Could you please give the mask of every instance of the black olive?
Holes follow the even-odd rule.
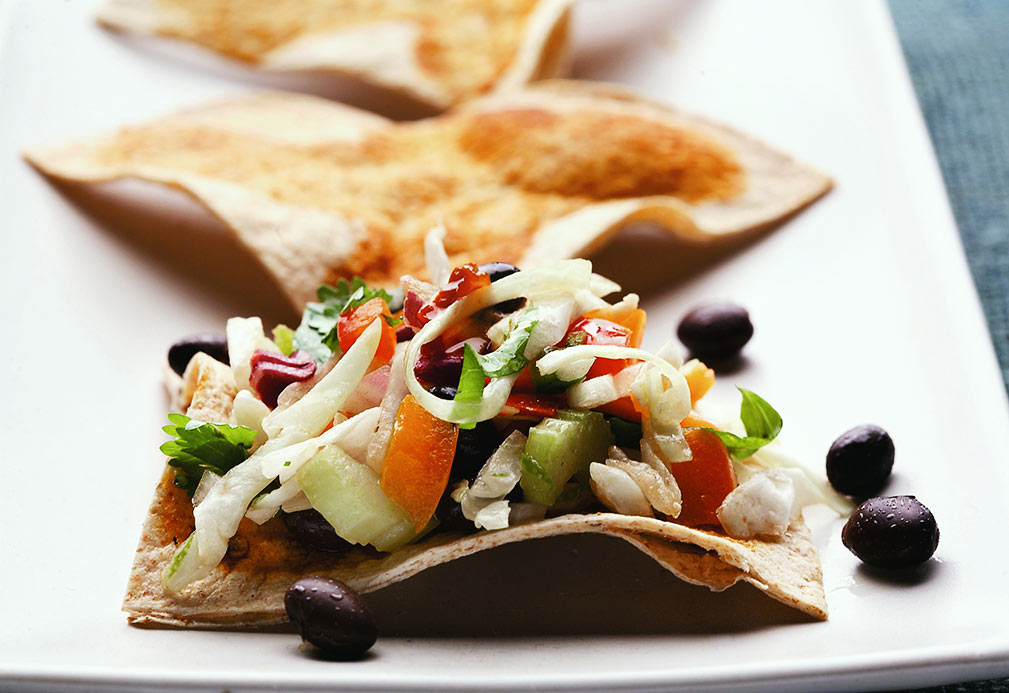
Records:
[[[750,339],[753,334],[753,327],[747,311],[738,305],[727,303],[701,305],[690,311],[679,324],[677,331],[678,338],[689,349],[692,354],[702,359],[718,360],[736,355]]]
[[[883,568],[907,568],[923,563],[933,555],[939,542],[939,531],[934,517],[930,510],[913,496],[872,497],[861,504],[853,513],[842,530],[842,543],[864,563]]]
[[[505,277],[518,272],[519,268],[509,263],[501,262],[492,262],[479,265],[478,269],[483,272],[489,275],[492,283]]]
[[[488,274],[492,283],[519,271],[519,268],[509,263],[501,262],[491,262],[479,266],[480,270]],[[485,310],[501,315],[500,317],[513,313],[521,308],[525,302],[525,298],[515,298],[494,305]]]
[[[432,394],[441,399],[449,400],[453,400],[458,392],[457,388],[449,385],[434,385],[427,389]]]
[[[484,421],[479,423],[472,429],[460,429],[450,477],[454,479],[463,479],[472,480],[501,443],[503,439],[501,434],[491,421]]]
[[[344,553],[352,547],[350,543],[340,537],[330,523],[314,508],[302,511],[287,513],[283,513],[283,520],[286,527],[300,544],[309,549],[335,553]]]
[[[828,479],[838,492],[861,498],[880,492],[889,477],[894,463],[895,451],[893,440],[885,430],[875,425],[863,425],[851,429],[840,436],[833,442],[826,456],[826,470]]]
[[[208,334],[200,334],[186,337],[176,342],[168,350],[168,361],[171,368],[179,375],[183,375],[188,364],[195,354],[199,352],[206,353],[215,359],[225,364],[229,363],[229,358],[226,338],[222,335]]]
[[[439,532],[474,533],[478,530],[472,521],[467,519],[462,513],[461,504],[452,499],[447,492],[441,500],[435,514],[438,520],[438,525],[435,531]]]
[[[377,628],[373,617],[363,599],[349,587],[340,581],[313,576],[297,580],[287,590],[284,601],[286,611],[291,622],[304,640],[319,648],[329,656],[342,659],[353,659],[361,657],[377,640]]]

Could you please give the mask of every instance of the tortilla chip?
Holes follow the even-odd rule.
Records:
[[[359,592],[371,592],[415,575],[421,571],[476,552],[515,542],[571,533],[596,533],[622,538],[650,556],[675,575],[688,582],[721,591],[742,580],[751,583],[775,599],[821,620],[827,617],[820,564],[807,527],[799,519],[780,541],[741,540],[656,519],[608,513],[572,514],[460,537],[456,534],[439,534],[386,555],[367,548],[356,548],[342,556],[307,550],[293,540],[280,520],[270,520],[261,527],[244,518],[230,544],[228,555],[210,576],[196,582],[179,594],[168,593],[161,584],[161,574],[179,545],[194,529],[191,503],[185,492],[174,485],[171,467],[166,467],[144,526],[123,606],[131,623],[197,627],[258,627],[287,622],[282,598],[292,581],[307,575],[321,575],[341,580]],[[191,418],[207,421],[227,421],[236,389],[230,368],[201,353],[196,355],[185,373],[183,394]]]
[[[183,39],[254,66],[273,71],[318,71],[347,75],[406,95],[441,110],[497,89],[524,85],[529,81],[562,75],[568,69],[569,0],[272,0],[108,0],[99,14],[99,22],[111,29]]]
[[[27,159],[45,174],[68,181],[91,183],[133,177],[180,189],[207,206],[263,264],[298,310],[314,297],[318,285],[357,275],[374,284],[396,286],[402,274],[424,275],[423,235],[442,220],[449,231],[445,243],[452,263],[503,261],[526,267],[594,252],[630,221],[655,221],[684,239],[705,243],[768,227],[814,201],[831,187],[831,180],[758,141],[699,117],[659,106],[610,87],[573,82],[544,82],[522,91],[486,98],[425,122],[399,123],[318,98],[284,93],[260,93],[191,110],[112,135],[28,152]]]

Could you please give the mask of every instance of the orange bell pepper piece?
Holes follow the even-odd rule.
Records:
[[[453,424],[441,420],[426,411],[412,395],[408,395],[399,406],[388,451],[383,465],[380,483],[383,491],[411,518],[418,533],[429,523],[447,486],[458,438],[458,428]]]
[[[384,299],[376,297],[352,309],[339,317],[337,325],[337,334],[341,350],[345,353],[376,319],[380,320],[382,330],[378,347],[374,358],[370,366],[370,370],[390,362],[395,352],[396,342],[395,329],[389,325],[383,316],[391,318],[391,313]]]
[[[691,403],[692,406],[711,389],[715,382],[715,372],[697,359],[693,359],[684,364],[681,370],[687,382],[690,393]]]
[[[686,431],[685,436],[693,455],[690,461],[671,464],[670,469],[680,488],[682,499],[682,512],[674,521],[689,526],[721,526],[715,511],[737,484],[734,469],[724,444],[713,432],[697,428]]]

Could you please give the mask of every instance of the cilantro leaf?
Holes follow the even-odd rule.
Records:
[[[332,354],[340,351],[337,328],[340,315],[374,298],[381,298],[390,306],[397,302],[389,292],[380,288],[371,288],[359,277],[355,277],[349,282],[342,278],[338,280],[335,286],[323,285],[317,289],[318,302],[309,302],[305,307],[301,323],[293,334],[293,347],[306,351],[319,363],[325,362]],[[387,319],[391,327],[395,325]]]
[[[747,435],[743,437],[731,433],[710,428],[703,429],[714,432],[722,441],[732,458],[738,461],[746,459],[777,437],[783,425],[782,418],[772,406],[753,392],[737,387],[742,395],[740,414]]]
[[[512,328],[504,342],[491,353],[483,355],[474,353],[485,375],[494,378],[504,377],[520,371],[529,363],[524,354],[531,332],[538,322],[537,310],[531,309],[526,311],[520,318],[517,325]]]
[[[480,402],[483,396],[485,374],[479,362],[479,356],[473,347],[467,343],[464,347],[464,353],[461,372],[458,387],[453,401],[463,403],[475,403]],[[474,428],[475,424],[459,424],[459,428],[468,429]]]
[[[170,425],[164,426],[163,430],[175,438],[161,445],[160,450],[169,457],[168,463],[175,468],[175,485],[187,490],[192,495],[206,470],[222,475],[248,457],[257,432],[247,427],[197,422],[182,414],[174,413],[168,415]]]

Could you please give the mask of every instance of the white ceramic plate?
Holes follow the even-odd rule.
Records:
[[[166,346],[182,334],[220,328],[227,315],[257,311],[269,318],[290,318],[258,270],[193,206],[149,196],[141,206],[122,203],[122,188],[85,196],[53,188],[15,157],[23,147],[118,126],[250,86],[313,86],[303,81],[258,78],[190,50],[107,35],[89,20],[94,4],[8,0],[0,3],[0,195],[4,216],[0,270],[3,304],[2,528],[0,532],[0,688],[179,687],[379,690],[512,689],[816,690],[913,686],[1009,673],[1009,635],[1003,604],[1009,569],[1003,526],[1009,423],[1005,394],[930,147],[883,3],[793,2],[761,3],[586,0],[577,7],[577,76],[617,81],[759,135],[836,176],[837,189],[813,208],[744,250],[676,281],[677,251],[649,237],[625,241],[598,261],[645,292],[653,348],[664,340],[685,310],[702,299],[733,298],[749,307],[757,327],[743,370],[720,381],[715,395],[734,407],[733,381],[764,394],[786,417],[784,440],[794,452],[818,465],[834,436],[866,420],[890,429],[898,449],[892,493],[914,493],[935,511],[943,534],[935,560],[912,578],[893,583],[862,570],[839,541],[840,520],[813,513],[832,618],[812,624],[742,585],[720,595],[679,583],[617,540],[586,536],[508,547],[439,568],[373,596],[385,635],[365,662],[338,665],[305,657],[293,635],[139,630],[128,627],[118,609],[138,532],[162,460],[157,450],[165,409],[159,369]],[[168,221],[151,218],[149,207],[172,203]]]

